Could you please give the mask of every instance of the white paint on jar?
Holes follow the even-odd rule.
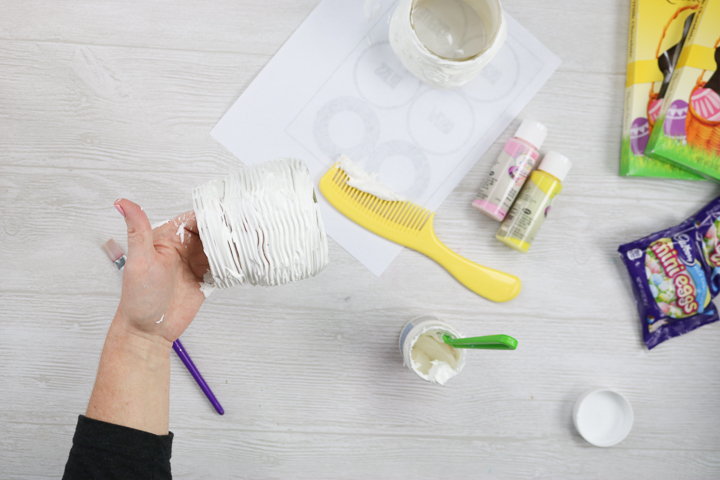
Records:
[[[435,87],[445,89],[457,88],[472,80],[497,53],[504,43],[507,36],[507,24],[498,0],[401,0],[391,19],[389,36],[391,47],[406,68],[421,80]]]
[[[198,229],[210,267],[210,275],[205,277],[204,283],[221,288],[247,283],[266,286],[279,285],[308,278],[317,274],[328,265],[328,249],[327,238],[307,166],[298,159],[279,159],[243,169],[222,179],[209,182],[194,189],[193,200]],[[210,289],[200,287],[207,296]]]

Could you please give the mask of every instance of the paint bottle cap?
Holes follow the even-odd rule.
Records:
[[[528,142],[538,149],[544,141],[547,135],[547,127],[544,125],[532,119],[524,119],[516,132],[515,136]]]
[[[596,387],[587,391],[577,399],[573,411],[573,422],[577,430],[583,438],[593,445],[600,447],[609,447],[617,444],[626,438],[632,428],[634,417],[632,407],[626,398],[615,390],[600,387]]]
[[[561,182],[563,182],[572,166],[571,161],[566,156],[554,151],[548,151],[545,155],[538,169],[550,174],[557,178]]]

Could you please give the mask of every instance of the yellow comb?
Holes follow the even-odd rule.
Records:
[[[517,296],[521,288],[521,282],[517,277],[476,264],[453,252],[438,239],[433,228],[434,213],[408,201],[387,201],[347,185],[348,177],[337,162],[321,179],[319,185],[321,191],[329,202],[343,214],[363,227],[387,239],[420,252],[439,263],[460,282],[475,293],[496,302],[505,302]]]

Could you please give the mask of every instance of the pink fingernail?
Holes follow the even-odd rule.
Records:
[[[122,209],[120,205],[116,204],[115,203],[115,207],[123,217],[125,217],[125,213],[123,209]]]

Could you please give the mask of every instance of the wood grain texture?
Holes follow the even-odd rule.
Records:
[[[629,2],[517,1],[504,7],[563,60],[563,64],[522,113],[548,124],[550,134],[542,150],[560,150],[575,162],[566,185],[529,254],[522,256],[493,240],[498,224],[478,214],[469,204],[505,140],[519,124],[514,122],[439,208],[435,227],[442,241],[472,260],[519,275],[524,289],[510,304],[492,304],[464,289],[439,266],[416,252],[405,250],[378,279],[331,240],[331,265],[316,278],[279,288],[239,288],[213,293],[182,340],[228,414],[217,416],[177,357],[172,360],[171,429],[176,433],[172,467],[175,478],[321,479],[490,478],[667,479],[720,477],[720,348],[719,323],[665,343],[650,353],[644,348],[627,275],[616,253],[617,245],[679,222],[719,193],[716,184],[617,177]],[[121,279],[99,246],[112,236],[125,248],[124,224],[111,205],[118,196],[137,200],[155,223],[191,208],[190,189],[242,164],[208,135],[212,127],[319,1],[103,2],[0,1],[0,258],[0,478],[58,478],[68,456],[76,415],[85,411],[104,338],[119,298]],[[521,341],[516,352],[470,352],[466,370],[444,388],[424,383],[403,367],[396,339],[406,321],[433,312],[467,335],[507,333]],[[615,387],[627,396],[635,410],[635,426],[626,441],[608,450],[591,447],[575,432],[570,417],[575,398],[592,385]]]

